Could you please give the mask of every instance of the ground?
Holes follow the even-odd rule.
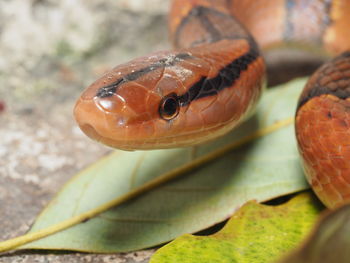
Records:
[[[164,0],[64,0],[60,1],[44,0],[11,0],[0,2],[0,119],[1,123],[0,136],[0,241],[26,233],[38,214],[70,177],[111,150],[88,139],[80,131],[73,120],[72,111],[75,101],[83,89],[105,71],[131,58],[168,47],[166,23],[166,14],[169,2]],[[91,255],[87,254],[26,252],[5,255],[0,257],[0,262],[143,262],[147,262],[153,250],[134,253],[109,255]]]

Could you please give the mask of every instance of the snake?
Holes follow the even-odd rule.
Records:
[[[172,0],[169,16],[169,26],[170,36],[174,49],[156,52],[130,61],[115,67],[93,83],[82,94],[74,107],[74,116],[82,131],[91,138],[108,146],[124,150],[145,150],[192,146],[213,140],[227,133],[251,116],[266,84],[266,66],[264,53],[276,47],[304,47],[312,51],[321,51],[330,55],[329,60],[312,75],[301,94],[296,106],[295,129],[299,152],[306,177],[313,190],[326,207],[333,208],[350,202],[350,51],[350,0]]]

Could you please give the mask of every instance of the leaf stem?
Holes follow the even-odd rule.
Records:
[[[6,241],[0,242],[0,253],[12,250],[18,248],[18,247],[43,238],[76,225],[112,208],[149,191],[163,184],[181,176],[197,168],[222,156],[236,148],[254,140],[276,131],[293,123],[293,117],[291,117],[277,122],[267,127],[258,130],[249,135],[246,136],[241,139],[226,146],[194,160],[189,163],[168,172],[148,182],[143,185],[132,190],[126,194],[121,196],[91,210],[46,228],[11,239]]]

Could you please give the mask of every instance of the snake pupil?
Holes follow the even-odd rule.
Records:
[[[168,95],[162,99],[159,110],[160,114],[161,117],[166,120],[170,120],[174,118],[178,115],[179,111],[179,103],[176,94],[170,94]]]

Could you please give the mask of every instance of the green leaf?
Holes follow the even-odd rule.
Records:
[[[85,222],[53,235],[24,246],[22,248],[71,250],[106,253],[132,251],[150,247],[167,242],[185,233],[191,233],[201,230],[226,219],[239,207],[249,200],[265,201],[286,194],[308,188],[299,164],[295,141],[294,128],[290,125],[244,146],[233,152],[180,178],[176,179]],[[124,152],[118,151],[103,159],[71,179],[62,190],[37,219],[31,230],[32,233],[100,206],[109,201],[123,195],[166,172],[192,160],[194,152],[192,148],[141,152]],[[287,84],[279,89],[270,90],[265,93],[255,115],[246,123],[230,134],[216,141],[196,148],[196,156],[200,156],[238,140],[249,134],[272,125],[277,121],[294,116],[297,99],[305,81],[300,80]]]
[[[320,211],[321,207],[320,203],[310,194],[301,194],[285,204],[276,207],[258,204],[252,201],[243,206],[239,211],[235,213],[222,230],[211,236],[195,236],[187,234],[180,237],[157,251],[152,258],[150,263],[195,263],[199,262],[204,263],[211,263],[216,262],[225,263],[244,262],[264,263],[273,262],[298,244],[306,234],[308,234]]]
[[[340,208],[335,211],[333,211],[323,218],[305,244],[286,259],[280,262],[283,263],[320,263],[318,262],[327,263],[348,263],[350,259],[350,204]]]

